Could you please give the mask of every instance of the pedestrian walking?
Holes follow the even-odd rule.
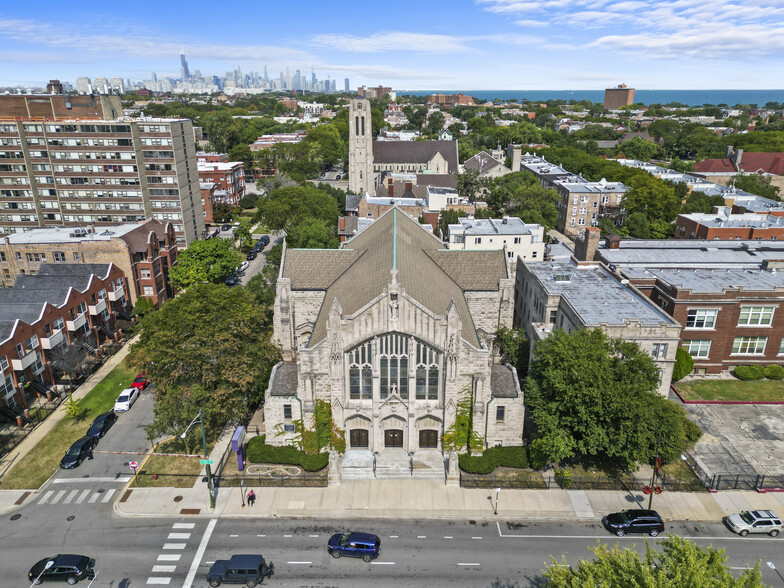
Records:
[[[253,490],[250,490],[247,496],[247,501],[249,506],[253,506],[255,502],[256,496]]]

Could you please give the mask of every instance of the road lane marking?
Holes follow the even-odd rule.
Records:
[[[286,538],[290,538],[293,536],[290,534],[284,534],[284,537]]]
[[[108,490],[105,494],[105,496],[101,499],[101,503],[107,503],[111,498],[116,491],[117,490],[113,488]]]
[[[310,561],[289,561],[288,564],[295,565],[312,565],[312,562]]]
[[[483,538],[480,536],[472,536],[472,539],[475,540],[480,540]]]
[[[388,537],[393,538],[398,538],[398,535],[391,535]]]
[[[257,537],[266,537],[266,535],[264,534],[257,534]]]
[[[67,492],[64,490],[60,490],[62,491],[58,491],[52,499],[51,504],[57,504],[60,500],[65,494]]]
[[[371,564],[374,565],[395,565],[395,562],[386,562],[372,561]]]
[[[191,588],[195,577],[198,571],[201,560],[203,556],[212,533],[217,523],[218,519],[211,519],[209,522],[193,560],[187,576],[183,584],[182,588]]]
[[[479,566],[482,564],[478,563],[459,563],[456,565],[461,566]]]
[[[54,490],[51,490],[46,492],[43,496],[38,502],[39,504],[43,504],[47,502],[52,495],[54,494]]]
[[[181,554],[159,554],[157,558],[157,561],[179,561],[181,557]]]
[[[177,529],[192,529],[195,527],[195,523],[174,523],[172,527],[172,528]]]
[[[426,539],[426,536],[422,535],[418,535],[417,538],[420,539]]]
[[[171,581],[171,577],[148,577],[146,584],[149,585],[169,585]]]
[[[240,536],[237,534],[230,534],[229,537],[233,537],[232,538]]]
[[[100,492],[95,492],[91,497],[89,501],[88,502],[89,504],[93,504],[94,503],[100,498],[101,494]]]
[[[154,565],[151,571],[153,573],[171,573],[175,572],[177,565]]]
[[[92,489],[84,489],[80,495],[76,500],[77,505],[78,504],[82,504],[82,503],[90,493]]]
[[[164,543],[163,548],[165,550],[180,550],[185,549],[186,545],[185,543]]]
[[[63,504],[69,504],[76,496],[79,492],[78,490],[74,490],[68,493],[68,494],[63,501]]]
[[[175,533],[173,532],[168,535],[167,539],[172,540],[178,539],[182,540],[186,540],[190,538],[191,534],[192,533]]]
[[[453,539],[453,536],[444,536],[444,539]]]
[[[103,483],[128,483],[133,478],[130,476],[120,476],[118,477],[95,477],[73,478],[59,478],[52,480],[52,484],[81,483],[92,483],[96,482]]]
[[[317,538],[320,536],[317,534],[312,534],[310,535],[309,536],[309,537],[313,538]]]

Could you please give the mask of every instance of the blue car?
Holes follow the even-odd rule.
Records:
[[[380,550],[380,540],[378,536],[372,534],[357,532],[346,532],[332,535],[328,543],[328,552],[332,557],[337,559],[343,556],[362,558],[365,562],[369,562],[378,557]]]

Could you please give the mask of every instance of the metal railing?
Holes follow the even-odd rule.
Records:
[[[567,478],[553,475],[544,475],[540,472],[523,472],[508,476],[501,476],[470,474],[460,471],[460,486],[464,488],[542,489],[558,489],[626,491],[639,492],[650,483],[650,479],[644,479],[633,476],[575,476]],[[700,480],[693,478],[673,478],[662,476],[658,483],[665,491],[678,492],[684,491],[693,492],[706,490]]]
[[[263,474],[231,475],[222,475],[217,478],[217,482],[219,486],[233,487],[239,487],[242,480],[242,486],[249,487],[328,487],[328,473],[326,467],[323,471],[313,473],[308,472],[300,476],[273,475]]]

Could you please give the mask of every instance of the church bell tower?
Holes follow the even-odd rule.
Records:
[[[360,195],[368,192],[371,196],[375,195],[375,175],[373,169],[373,148],[370,103],[367,99],[352,99],[350,103],[349,126],[349,190]]]

